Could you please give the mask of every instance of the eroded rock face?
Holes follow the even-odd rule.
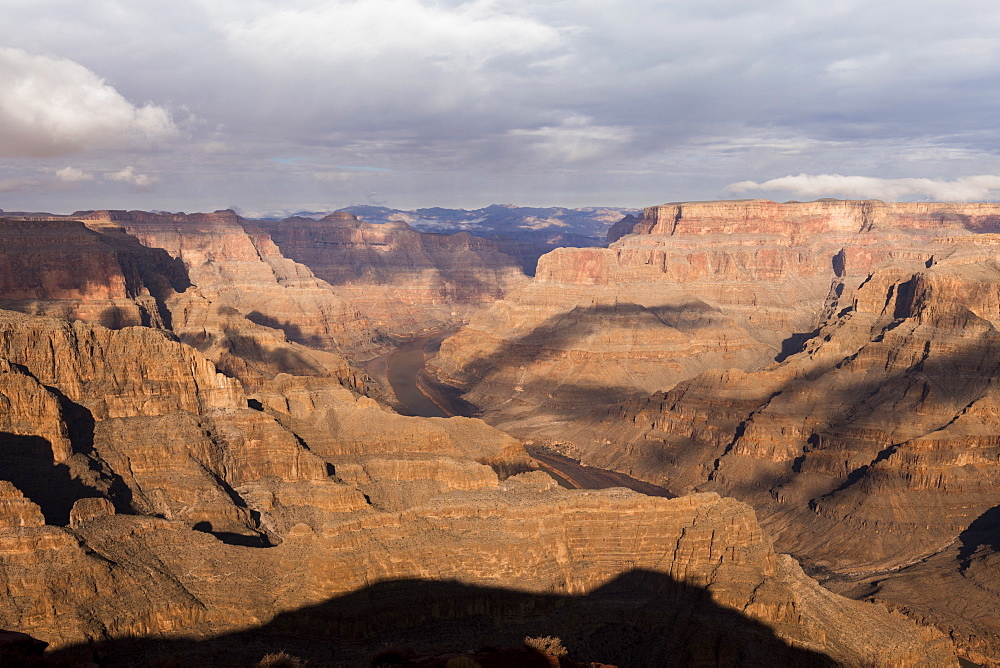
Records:
[[[623,660],[701,657],[717,663],[736,656],[741,663],[775,659],[790,664],[812,657],[812,664],[873,662],[885,665],[949,665],[947,641],[871,604],[851,602],[818,587],[790,559],[776,556],[747,506],[709,494],[665,501],[619,490],[568,492],[527,487],[485,492],[457,492],[423,506],[394,513],[369,512],[326,525],[297,524],[280,546],[264,550],[222,545],[209,536],[149,528],[158,522],[119,517],[88,523],[76,531],[75,538],[96,556],[126,565],[152,552],[163,570],[159,573],[203,605],[186,632],[217,633],[249,623],[270,623],[265,632],[280,635],[293,627],[298,638],[322,640],[312,646],[323,658],[349,662],[387,627],[407,636],[423,636],[418,648],[436,649],[444,643],[517,642],[523,628],[572,603],[556,603],[556,597],[591,596],[597,602],[627,594],[630,604],[619,613],[629,618],[636,606],[662,606],[684,614],[644,615],[644,645],[628,648],[593,640],[596,629],[611,624],[603,601],[592,620],[584,611],[560,622],[568,645],[596,659],[614,649]],[[384,582],[354,602],[330,603],[370,582]],[[65,620],[87,610],[87,600],[57,606]],[[473,630],[484,609],[491,610],[497,629]],[[51,627],[39,619],[33,634],[44,639],[65,640],[40,632]],[[454,630],[445,638],[432,631],[444,622]],[[435,595],[434,581],[451,583]],[[217,580],[220,567],[227,573],[224,586]],[[179,591],[171,600],[185,600]]]
[[[949,248],[949,238],[995,229],[1000,223],[1000,207],[989,205],[887,204],[880,202],[820,202],[797,204],[750,201],[683,204],[649,208],[633,227],[636,233],[621,238],[609,249],[559,249],[540,258],[536,279],[490,308],[476,314],[469,326],[443,343],[435,365],[438,378],[469,391],[467,398],[484,409],[495,424],[546,431],[546,425],[632,395],[666,390],[681,381],[713,368],[760,369],[794,351],[799,342],[823,322],[840,292],[854,290],[877,264],[927,262],[934,253],[928,242]]]
[[[930,594],[914,595],[928,569],[909,565],[950,548],[965,529],[994,508],[1000,479],[995,382],[998,375],[1000,279],[995,259],[1000,206],[834,202],[780,205],[769,202],[673,204],[648,210],[634,230],[607,250],[558,251],[543,258],[536,282],[476,318],[468,328],[442,345],[441,376],[472,388],[466,396],[486,408],[487,419],[523,434],[538,432],[571,444],[586,463],[621,471],[680,492],[714,490],[752,503],[780,550],[791,552],[817,572],[861,582],[887,570],[904,569],[879,591],[878,600],[893,600],[965,638],[977,636],[977,656],[1000,657],[995,627],[974,621],[996,602],[990,593],[970,597],[970,616],[960,623],[944,601],[936,614]],[[680,344],[648,354],[647,364],[659,370],[660,392],[650,393],[652,371],[632,373],[625,361],[669,327]],[[653,293],[689,303],[655,324],[655,301],[620,317],[621,301],[635,303]],[[636,325],[642,313],[646,328],[607,342],[605,318]],[[585,293],[617,295],[618,304],[594,308],[584,317],[576,299]],[[735,354],[734,334],[771,349],[755,361]],[[705,311],[728,321],[724,337],[703,326]],[[967,569],[952,557],[949,578],[968,584]],[[535,327],[532,335],[511,339],[509,332]],[[535,400],[542,406],[542,419],[525,408]],[[975,566],[988,573],[992,561],[981,557]],[[594,336],[565,336],[566,331],[592,331]]]
[[[538,623],[532,606],[572,606],[567,632],[597,658],[614,612],[638,595],[645,606],[634,622],[663,644],[642,651],[710,662],[786,659],[896,665],[946,665],[951,653],[939,635],[874,605],[849,602],[817,586],[792,560],[776,555],[749,506],[710,493],[666,501],[619,490],[566,493],[535,473],[500,481],[492,465],[527,460],[521,443],[475,419],[425,419],[397,416],[336,374],[343,358],[290,343],[265,322],[245,326],[254,297],[228,294],[227,270],[291,272],[283,259],[266,260],[267,243],[226,214],[202,217],[98,215],[90,222],[101,234],[141,254],[147,251],[111,228],[143,227],[184,264],[195,285],[164,284],[148,270],[149,297],[170,316],[173,333],[141,327],[106,328],[88,323],[0,311],[0,532],[0,627],[24,630],[54,645],[149,634],[208,636],[262,624],[284,638],[290,628],[326,648],[332,633],[354,651],[339,658],[353,663],[386,627],[420,638],[450,619],[478,628],[484,609],[515,624],[491,630],[492,637]],[[733,354],[752,368],[768,337],[752,338],[751,313],[736,296],[729,310],[657,302],[627,311],[637,324],[652,314],[664,327],[663,342],[679,341],[675,333],[705,332],[733,346],[722,354],[705,347],[693,373]],[[577,275],[577,295],[595,287],[613,295],[621,286],[604,284],[602,258]],[[898,308],[917,308],[916,295],[948,294],[945,282],[925,290],[894,288]],[[769,325],[772,335],[798,311],[776,308]],[[971,318],[942,315],[939,320],[975,332]],[[442,597],[440,581],[479,589]],[[822,308],[839,315],[846,288]],[[626,255],[619,275],[643,274]],[[36,293],[39,303],[56,304],[59,293]],[[594,592],[603,603],[596,617],[588,605]],[[189,224],[197,229],[190,237],[172,230]],[[897,274],[885,279],[895,286],[910,279]],[[856,294],[883,284],[873,279]],[[228,365],[224,376],[211,358]],[[983,288],[983,308],[993,294]]]
[[[184,263],[191,281],[212,304],[233,308],[252,322],[279,329],[291,340],[324,349],[364,353],[376,350],[379,334],[358,310],[306,267],[283,256],[266,232],[252,226],[231,211],[220,211],[210,214],[155,214],[138,211],[96,211],[78,217],[96,229],[119,226],[147,247],[161,249]],[[178,322],[174,328],[184,329],[192,323]]]
[[[74,221],[64,220],[17,221],[0,218],[0,308],[93,322],[111,327],[138,325],[168,327],[170,318],[162,302],[171,294],[185,290],[190,284],[183,268],[164,252],[145,248],[132,239],[99,234]]]
[[[676,490],[714,489],[750,500],[775,528],[780,546],[835,570],[874,570],[902,565],[939,550],[993,505],[998,486],[995,379],[1000,371],[995,305],[1000,276],[991,259],[996,240],[985,235],[937,248],[932,265],[912,268],[894,262],[872,272],[861,287],[841,298],[836,311],[799,353],[774,367],[748,374],[737,371],[710,371],[682,383],[667,393],[629,403],[603,420],[609,427],[613,418],[625,424],[619,436],[583,448],[595,459],[668,484]]]
[[[336,471],[359,489],[348,506],[367,505],[364,492],[378,505],[396,507],[452,489],[496,487],[498,479],[489,464],[528,459],[520,443],[475,419],[428,420],[403,417],[327,377],[279,375],[255,394],[258,410],[251,409],[240,383],[217,372],[213,364],[195,350],[146,327],[113,331],[94,325],[0,312],[0,396],[6,409],[0,424],[0,452],[7,475],[43,505],[49,523],[64,525],[74,520],[70,508],[77,499],[105,495],[123,511],[176,519],[217,532],[245,534],[278,526],[265,517],[268,508],[253,507],[236,491],[263,479],[287,484],[324,482]]]
[[[504,252],[497,243],[465,233],[451,234],[433,234],[417,232],[402,222],[375,224],[361,222],[352,214],[339,212],[321,219],[293,218],[280,221],[270,233],[285,255],[307,266],[379,327],[397,336],[408,336],[434,329],[449,329],[467,320],[471,313],[496,300],[527,279],[517,258]]]
[[[66,524],[74,498],[107,494],[124,510],[187,520],[192,524],[207,522],[218,531],[254,532],[254,521],[232,496],[230,487],[271,475],[290,481],[327,477],[325,464],[302,448],[295,436],[262,413],[249,409],[240,383],[218,373],[212,363],[192,349],[148,328],[127,328],[115,331],[94,325],[0,312],[0,357],[10,370],[3,376],[3,394],[18,421],[8,418],[0,449],[9,474],[33,487],[25,489],[42,503],[51,523]],[[59,476],[69,488],[60,490]]]
[[[146,328],[110,329],[6,312],[2,319],[2,353],[15,377],[33,379],[59,400],[51,405],[65,425],[71,460],[83,456],[91,464],[70,469],[67,479],[86,487],[68,512],[69,529],[42,524],[42,511],[10,482],[1,490],[0,583],[13,605],[0,606],[0,626],[23,629],[57,646],[96,638],[158,634],[209,634],[271,621],[275,615],[353,592],[373,581],[425,578],[569,596],[584,594],[636,569],[649,569],[660,583],[642,596],[671,596],[697,611],[698,628],[715,629],[735,613],[765,625],[777,639],[849,661],[871,654],[873,638],[850,628],[853,604],[817,587],[791,561],[777,559],[747,506],[711,495],[668,501],[621,491],[567,493],[528,476],[499,483],[487,462],[524,453],[517,442],[474,420],[405,418],[386,411],[372,400],[301,377],[279,377],[259,401],[269,413],[247,409],[239,383],[221,376],[195,351]],[[327,647],[330,628],[350,643],[362,645],[387,624],[404,632],[435,627],[441,606],[416,611],[373,602],[364,609],[379,622],[374,627],[318,612],[307,617]],[[876,629],[880,642],[875,653],[898,665],[942,662],[949,652],[936,640],[928,641],[914,625],[874,609],[864,628]],[[757,635],[735,640],[709,634],[710,646],[677,633],[666,615],[663,622],[679,655],[757,652],[741,648]],[[266,549],[224,544],[217,537],[263,533],[279,545]],[[479,605],[442,604],[452,619],[479,614]],[[88,411],[94,426],[88,442],[79,428],[80,411]],[[312,443],[309,450],[282,423],[299,426]],[[59,465],[50,451],[48,462],[35,461],[39,473]],[[590,622],[582,622],[579,644],[584,648]],[[340,480],[329,478],[329,462],[335,463]],[[21,445],[18,439],[4,439],[4,447]],[[701,605],[705,590],[713,605]]]

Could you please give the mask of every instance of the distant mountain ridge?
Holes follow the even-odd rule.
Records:
[[[512,205],[494,204],[483,208],[472,210],[436,207],[411,210],[402,210],[379,206],[357,205],[337,209],[357,215],[364,222],[377,223],[401,221],[422,232],[452,233],[466,231],[474,235],[487,238],[501,236],[535,244],[547,249],[565,246],[588,247],[603,245],[608,229],[628,214],[638,215],[641,210],[622,207],[595,207],[575,208],[553,207],[523,207]],[[305,217],[321,217],[330,212],[301,211],[291,215]]]

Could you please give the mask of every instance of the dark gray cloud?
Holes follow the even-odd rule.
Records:
[[[3,208],[100,206],[202,209],[236,204],[248,209],[338,207],[376,197],[394,206],[477,206],[496,201],[573,205],[646,205],[668,200],[733,196],[730,184],[740,184],[740,195],[774,196],[900,193],[899,198],[934,197],[934,193],[982,192],[973,188],[885,188],[885,180],[922,179],[943,184],[1000,172],[1000,37],[1000,7],[984,1],[810,1],[638,0],[616,5],[596,1],[446,0],[177,0],[173,3],[96,0],[89,2],[11,0],[2,12],[19,29],[4,36],[10,52],[35,64],[39,81],[60,69],[67,90],[104,94],[116,111],[59,135],[57,125],[7,126],[0,136],[0,172],[7,185]],[[69,165],[89,174],[136,174],[143,187],[124,179],[54,180],[52,193],[38,184]],[[43,96],[21,104],[57,119],[70,116],[70,102]],[[0,88],[14,68],[0,58]]]

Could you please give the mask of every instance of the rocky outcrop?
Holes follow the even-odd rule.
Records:
[[[0,218],[0,308],[98,323],[110,327],[137,325],[169,327],[170,317],[164,306],[164,300],[175,292],[182,292],[190,286],[184,269],[164,252],[145,248],[132,239],[99,234],[74,221],[66,220],[23,221]]]
[[[419,507],[393,513],[369,513],[324,526],[297,525],[281,545],[264,551],[232,546],[166,529],[141,538],[132,519],[121,517],[92,522],[75,533],[92,553],[124,563],[132,551],[149,549],[182,587],[204,605],[204,614],[186,632],[222,631],[254,621],[270,623],[257,633],[257,649],[295,629],[298,656],[307,651],[328,661],[356,664],[389,627],[395,637],[417,638],[416,649],[441,651],[443,643],[508,644],[524,638],[524,628],[560,617],[561,637],[583,658],[606,661],[613,652],[625,666],[669,658],[745,663],[775,660],[788,664],[948,665],[952,660],[944,639],[874,605],[847,601],[812,583],[790,559],[776,556],[745,505],[710,494],[672,500],[650,498],[622,490],[564,492],[512,481],[505,489],[454,493]],[[639,624],[643,641],[633,646],[614,640],[619,615],[625,622],[620,633],[632,639],[629,623]],[[249,645],[236,634],[225,655],[236,661],[246,653]],[[616,597],[625,595],[629,603],[609,618]],[[572,596],[588,596],[590,609],[572,604]],[[228,580],[220,587],[216,571],[224,562]],[[360,599],[348,594],[376,581]],[[178,646],[160,646],[160,651],[177,652]],[[444,623],[450,630],[445,635],[435,631]],[[482,625],[484,609],[492,623]]]
[[[167,654],[213,663],[190,638],[212,636],[247,660],[244,630],[253,627],[266,638],[298,637],[316,659],[352,663],[395,634],[435,650],[456,641],[509,646],[551,619],[581,657],[630,665],[670,657],[680,663],[733,663],[946,665],[952,657],[946,638],[876,604],[848,601],[820,587],[789,557],[776,554],[749,505],[710,493],[665,500],[620,490],[564,492],[540,471],[505,478],[497,473],[531,466],[519,441],[476,420],[403,418],[358,391],[365,383],[337,353],[304,347],[290,325],[261,318],[256,295],[232,294],[227,271],[246,271],[243,293],[263,284],[276,291],[275,313],[306,300],[323,283],[268,245],[270,237],[230,215],[112,214],[89,215],[91,230],[60,223],[96,247],[156,254],[166,265],[141,263],[137,290],[80,297],[122,299],[125,306],[147,296],[168,319],[150,327],[103,327],[71,312],[57,319],[0,311],[0,594],[0,627],[23,630],[55,645],[163,634]],[[801,515],[824,517],[832,537],[847,540],[839,525],[867,527],[863,498],[835,496],[863,478],[836,457],[863,462],[870,445],[842,424],[816,413],[814,447],[787,461],[787,444],[766,439],[731,408],[740,375],[757,379],[740,406],[763,414],[775,385],[823,376],[846,393],[837,373],[858,375],[848,359],[881,361],[901,374],[943,375],[933,353],[919,357],[919,343],[949,332],[942,356],[991,345],[991,274],[972,262],[980,247],[932,257],[898,230],[854,251],[823,237],[833,256],[828,269],[817,269],[779,234],[731,241],[735,260],[691,240],[662,256],[641,242],[592,251],[581,264],[561,252],[548,256],[536,284],[560,287],[533,295],[554,310],[511,347],[499,325],[482,342],[496,346],[488,365],[454,368],[468,383],[496,372],[500,390],[530,397],[573,364],[589,373],[578,385],[582,411],[608,383],[608,360],[633,375],[603,401],[670,383],[691,398],[716,396],[697,379],[716,378],[717,402],[688,409],[677,395],[677,426],[700,410],[720,440],[738,417],[727,448],[706,462],[706,449],[688,448],[691,483],[742,496],[759,507],[784,544],[820,565],[843,555],[810,553],[810,537],[789,527]],[[961,353],[961,389],[944,399],[905,383],[887,394],[899,411],[965,403],[969,408],[943,427],[928,420],[886,433],[890,445],[919,440],[922,427],[965,438],[993,413],[975,378],[990,369],[990,355]],[[894,461],[905,485],[933,487],[938,466],[989,466],[991,445],[984,439],[952,461],[924,443],[911,449],[932,457]],[[667,463],[676,452],[658,445],[666,412],[634,400],[613,408]],[[558,429],[591,430],[578,446],[590,456],[618,450],[606,426],[558,415],[567,402],[559,382],[549,387]],[[821,332],[770,368],[786,332],[798,331],[811,307]],[[786,515],[758,503],[760,483],[784,469],[768,492],[788,483]],[[783,285],[799,280],[812,301],[771,303]],[[352,222],[344,234],[368,254],[373,238]],[[914,535],[918,544],[962,523],[958,516]],[[329,312],[317,307],[303,321],[320,337]],[[645,371],[663,350],[675,350],[669,370]],[[39,305],[63,299],[42,283],[33,287]],[[970,283],[968,272],[981,278],[963,310],[953,306]],[[590,292],[594,299],[568,316],[558,308]],[[191,285],[164,279],[180,259]],[[819,484],[842,486],[802,508]],[[496,312],[518,313],[510,299],[482,319],[502,323]],[[730,362],[747,368],[720,377],[707,370]],[[882,449],[868,467],[873,471],[897,452]],[[702,448],[700,430],[691,427],[687,443]],[[495,370],[512,359],[523,360],[516,372]],[[752,279],[761,286],[740,292],[731,285]],[[940,247],[966,243],[960,229]],[[665,275],[683,288],[655,289]],[[94,285],[114,284],[114,271]],[[431,280],[425,297],[443,289]]]
[[[278,376],[258,398],[264,411],[247,409],[239,383],[222,376],[195,351],[146,328],[110,329],[8,313],[0,321],[2,349],[16,388],[50,392],[69,445],[68,458],[58,462],[52,452],[34,451],[34,477],[56,485],[61,470],[67,487],[28,498],[11,482],[0,491],[0,589],[9,603],[0,607],[0,626],[24,630],[54,645],[155,634],[207,635],[269,622],[284,635],[280,616],[383,581],[400,581],[402,595],[427,599],[413,579],[454,580],[468,585],[510,588],[536,596],[581,595],[638,569],[658,574],[627,583],[628,594],[689,611],[680,617],[659,615],[650,636],[670,641],[641,651],[716,656],[798,655],[803,650],[849,662],[871,655],[895,665],[940,664],[948,659],[948,647],[903,619],[868,606],[864,632],[851,626],[856,605],[817,587],[790,560],[776,557],[749,507],[711,494],[668,501],[622,491],[565,493],[540,471],[499,482],[488,463],[524,453],[516,441],[470,419],[425,420],[394,415],[367,398],[304,377]],[[453,620],[479,615],[481,603],[401,606],[396,596],[388,606],[375,598],[360,608],[376,622],[357,624],[357,603],[346,618],[321,610],[309,612],[296,631],[316,648],[330,647],[330,634],[345,640],[347,661],[370,646],[380,629],[423,635],[445,615]],[[567,629],[581,651],[600,654],[600,645],[586,645],[595,625],[608,624],[605,611],[592,618],[582,612]],[[500,620],[511,611],[520,631],[521,594],[489,594]],[[60,494],[73,502],[61,527],[43,524]],[[8,453],[24,447],[23,437],[4,437],[0,445]],[[259,533],[276,547],[243,547]],[[294,437],[288,426],[299,427],[306,440]]]
[[[356,313],[343,311],[344,304],[304,267],[282,257],[263,232],[248,233],[233,214],[203,215],[147,214],[143,212],[87,212],[81,216],[93,230],[65,217],[0,222],[0,261],[7,270],[0,286],[0,305],[26,313],[100,324],[113,328],[146,325],[167,330],[208,357],[222,372],[254,389],[279,373],[322,377],[360,393],[382,396],[371,380],[339,354],[288,340],[293,337],[315,346],[342,347],[358,354],[378,349],[378,337]],[[171,250],[141,245],[123,226],[146,229],[145,243],[163,242]],[[274,315],[283,309],[313,332],[306,336],[298,325],[288,328]],[[191,271],[206,288],[191,283]]]
[[[375,224],[361,222],[352,214],[339,212],[318,220],[306,218],[289,218],[272,227],[270,234],[285,255],[307,266],[380,328],[397,336],[408,336],[434,329],[449,329],[465,321],[471,313],[499,298],[526,279],[517,259],[503,252],[496,242],[473,236],[466,232],[454,234],[433,234],[417,232],[403,222]]]
[[[629,396],[665,390],[710,368],[732,368],[753,372],[789,355],[823,322],[842,293],[855,290],[876,266],[887,261],[905,267],[928,262],[936,251],[953,247],[953,241],[998,226],[1000,207],[989,205],[886,204],[879,202],[825,202],[780,204],[762,201],[675,204],[647,209],[632,233],[606,249],[559,249],[542,257],[535,280],[477,315],[467,328],[443,343],[434,367],[439,378],[468,391],[467,399],[484,408],[497,424],[538,427]]]
[[[715,370],[686,381],[667,393],[639,401],[607,417],[627,424],[609,443],[584,447],[589,456],[673,486],[674,491],[714,488],[752,501],[769,526],[774,522],[780,546],[834,570],[874,570],[901,566],[941,549],[992,505],[999,484],[993,383],[1000,370],[994,310],[1000,277],[989,259],[996,240],[985,235],[954,242],[949,249],[938,247],[932,265],[904,271],[905,265],[894,262],[872,272],[859,290],[844,294],[830,318],[800,352],[779,365],[750,374]]]
[[[945,602],[936,613],[930,595],[913,596],[927,568],[909,565],[947,552],[964,530],[993,508],[999,485],[995,381],[999,377],[997,327],[1000,277],[994,261],[1000,205],[885,204],[880,202],[771,203],[757,202],[675,204],[652,209],[608,250],[558,251],[544,257],[535,283],[477,317],[466,330],[442,344],[439,375],[472,390],[465,396],[485,408],[489,421],[566,443],[588,464],[614,469],[681,493],[710,489],[752,503],[780,550],[793,553],[815,573],[857,580],[899,570],[877,595],[953,631],[956,638],[976,636],[977,656],[999,657],[995,629],[968,617],[959,625]],[[575,300],[582,285],[592,294],[642,295],[685,295],[691,303],[672,315],[678,346],[648,353],[648,365],[659,369],[659,393],[643,382],[655,372],[633,373],[621,362],[658,337],[663,326],[646,317],[646,330],[599,344],[563,333],[588,327]],[[750,359],[732,355],[734,331],[770,348],[771,355]],[[595,336],[616,334],[606,317],[635,325],[637,320],[615,314],[619,306],[589,313]],[[727,340],[705,328],[698,312],[728,319]],[[555,372],[567,368],[586,369],[587,387]],[[535,326],[532,336],[513,339],[508,332]],[[952,558],[951,579],[969,581]],[[991,594],[970,597],[985,612]],[[541,417],[524,408],[536,400],[542,406]],[[603,367],[605,391],[597,382]],[[988,572],[988,558],[976,564]]]
[[[281,330],[290,340],[318,348],[363,354],[376,350],[379,334],[358,310],[306,267],[283,256],[266,232],[252,226],[231,211],[220,211],[210,214],[157,214],[138,211],[95,211],[77,217],[96,230],[119,227],[148,247],[162,249],[183,263],[191,281],[214,308],[225,307],[234,309],[252,322]],[[198,326],[178,316],[174,329],[181,332]]]
[[[863,233],[877,231],[917,230],[938,235],[949,229],[963,229],[989,233],[1000,229],[1000,208],[996,204],[923,202],[915,203],[888,203],[876,200],[859,201],[830,199],[811,202],[794,202],[778,203],[767,200],[755,200],[673,203],[645,209],[641,220],[628,229],[624,223],[608,236],[610,242],[632,233],[657,235],[774,233],[801,236],[834,232]]]
[[[0,395],[6,408],[0,428],[0,456],[8,477],[42,507],[49,524],[67,525],[94,514],[73,504],[92,497],[108,497],[120,511],[175,519],[219,533],[255,535],[261,532],[281,541],[280,522],[268,517],[271,501],[258,508],[238,491],[262,484],[272,498],[316,498],[317,507],[344,512],[368,505],[364,493],[381,506],[401,506],[449,490],[497,486],[491,463],[528,460],[519,442],[473,419],[429,420],[403,417],[327,378],[279,374],[249,401],[239,382],[218,373],[213,364],[195,350],[148,328],[109,329],[0,311]],[[328,480],[335,470],[354,486]],[[305,488],[322,492],[301,497]],[[321,500],[331,493],[337,501]]]
[[[295,435],[264,414],[250,408],[239,383],[218,373],[209,361],[190,348],[147,328],[130,328],[114,331],[97,326],[31,317],[7,312],[0,314],[0,357],[11,367],[3,393],[12,409],[40,404],[44,410],[22,412],[36,423],[8,424],[2,445],[6,463],[34,486],[31,490],[50,507],[47,516],[61,516],[63,525],[75,495],[107,495],[123,510],[187,521],[189,525],[204,524],[219,532],[254,533],[259,527],[232,488],[270,476],[288,482],[327,478],[327,464],[304,448]],[[77,488],[57,489],[56,472]]]

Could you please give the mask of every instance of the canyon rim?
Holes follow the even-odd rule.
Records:
[[[1000,205],[828,200],[800,203],[743,200],[652,206],[609,227],[607,247],[563,247],[533,257],[519,241],[417,231],[405,222],[367,223],[351,213],[252,221],[229,211],[199,214],[128,211],[3,214],[0,226],[0,625],[50,644],[43,659],[58,665],[252,664],[281,650],[315,665],[445,665],[450,659],[489,660],[484,648],[519,648],[525,637],[558,636],[574,665],[949,665],[1000,662],[998,547],[1000,320]],[[424,417],[407,397],[420,395],[449,417]]]

